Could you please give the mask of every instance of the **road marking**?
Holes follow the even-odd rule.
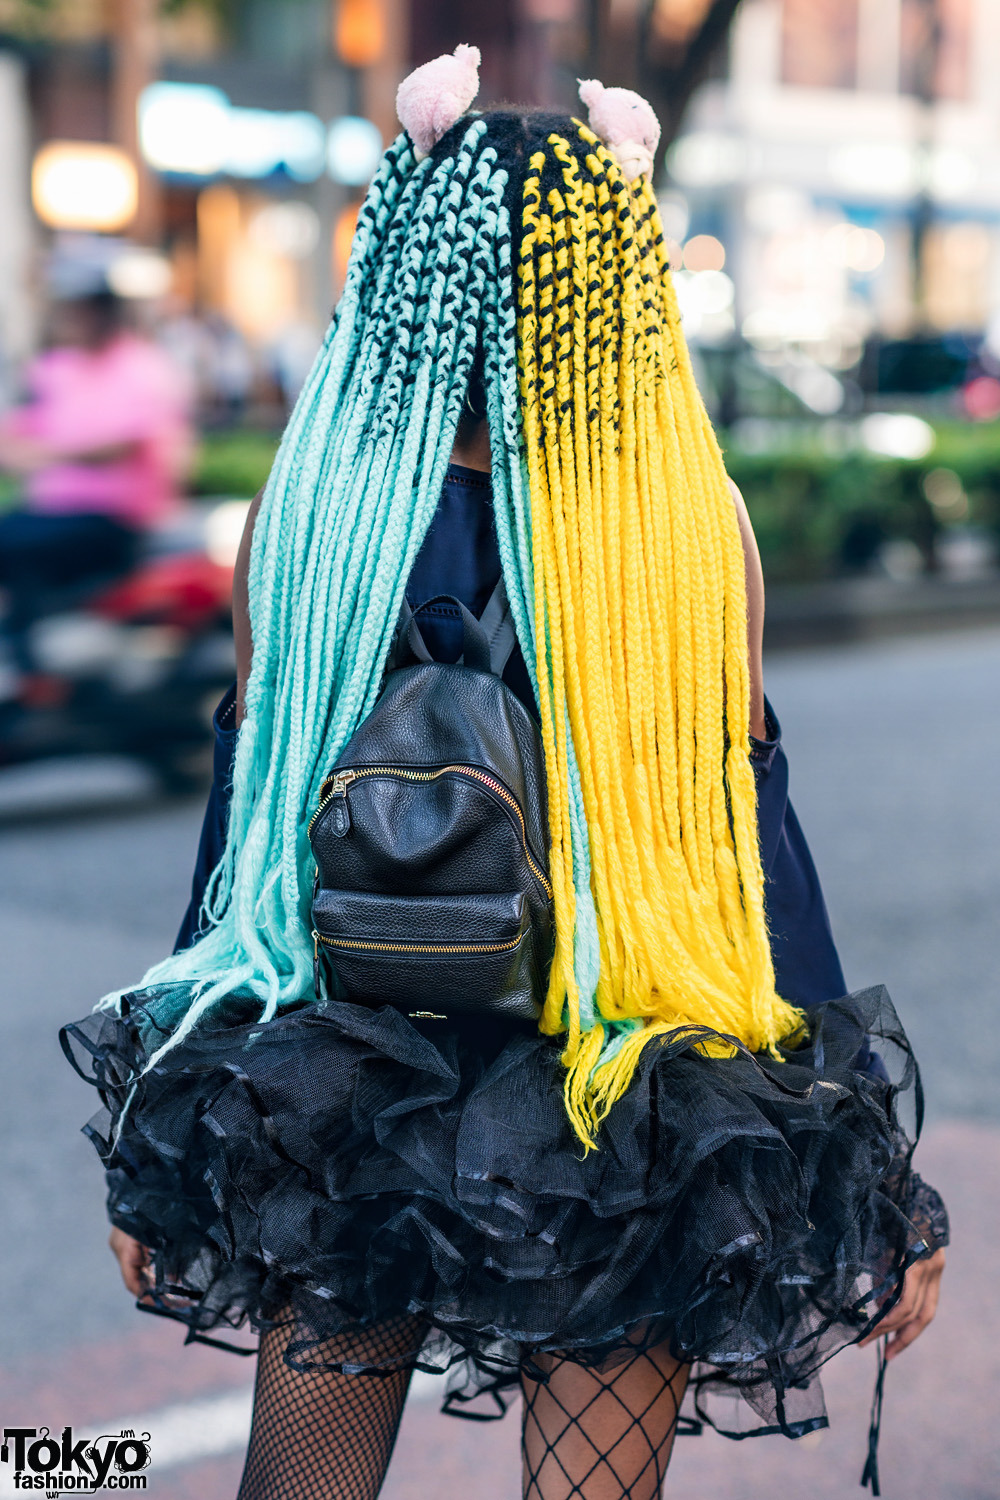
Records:
[[[156,774],[141,763],[125,756],[86,755],[77,757],[60,757],[38,763],[4,767],[0,773],[0,821],[24,819],[57,810],[65,814],[150,804],[161,787]]]
[[[164,1471],[204,1459],[218,1457],[244,1449],[248,1441],[252,1403],[252,1385],[216,1396],[186,1403],[179,1403],[148,1412],[107,1421],[87,1423],[76,1435],[116,1434],[126,1429],[150,1435],[151,1463],[149,1473],[151,1480]],[[433,1399],[442,1389],[440,1377],[417,1371],[413,1378],[408,1399],[421,1402]],[[15,1488],[11,1471],[5,1465],[0,1470],[0,1500],[21,1496],[24,1492]]]

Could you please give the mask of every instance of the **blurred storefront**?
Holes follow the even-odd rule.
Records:
[[[214,365],[221,405],[236,410],[247,396],[250,362],[284,398],[295,393],[342,281],[360,198],[384,142],[395,132],[394,92],[405,69],[465,40],[482,48],[482,101],[513,98],[572,108],[579,73],[603,65],[606,80],[657,89],[641,39],[682,37],[721,7],[698,0],[508,0],[473,6],[458,0],[173,0],[0,0],[0,210],[5,228],[0,256],[0,384],[34,337],[44,290],[30,256],[83,231],[148,251],[121,271],[122,285],[154,304],[166,338],[195,371]],[[689,334],[707,347],[743,339],[764,358],[781,358],[813,411],[839,409],[845,373],[879,342],[977,339],[1000,358],[1000,107],[990,67],[1000,45],[1000,0],[742,0],[728,37],[720,34],[658,184]]]
[[[114,0],[104,3],[47,6],[44,28],[13,27],[18,6],[9,4],[10,41],[0,54],[0,111],[15,118],[17,129],[5,132],[3,199],[16,203],[40,265],[48,252],[71,256],[81,234],[104,236],[107,250],[142,245],[148,254],[121,269],[119,290],[144,302],[197,379],[209,362],[234,400],[247,394],[251,364],[266,368],[271,386],[292,395],[309,364],[342,277],[350,235],[339,231],[378,158],[387,128],[388,83],[401,70],[406,34],[404,0],[253,0],[227,7],[196,4],[162,7],[154,0]],[[45,288],[30,276],[22,250],[21,303],[43,302]],[[5,327],[4,344],[20,355],[29,335]],[[34,219],[25,211],[29,180]],[[5,255],[16,253],[5,233]]]
[[[797,351],[807,360],[801,382],[814,410],[837,409],[837,390],[821,373],[855,366],[866,343],[897,339],[928,346],[986,332],[990,345],[1000,304],[1000,104],[991,64],[1000,47],[1000,5],[985,0],[744,0],[733,25],[725,75],[702,86],[668,158],[670,184],[663,201],[668,232],[684,244],[684,296],[691,332],[719,344],[740,335],[765,355]]]
[[[528,97],[543,104],[572,98],[579,0],[498,0],[488,8],[426,0],[237,0],[227,5],[130,0],[0,0],[0,125],[4,142],[0,197],[4,226],[0,304],[0,356],[15,367],[37,334],[45,304],[45,254],[93,256],[95,235],[115,263],[123,292],[135,296],[200,384],[211,365],[216,407],[246,405],[263,368],[273,393],[290,398],[303,378],[342,282],[360,200],[385,142],[395,133],[395,87],[409,66],[467,39],[484,49],[483,98]],[[121,254],[138,245],[146,254],[121,262]]]

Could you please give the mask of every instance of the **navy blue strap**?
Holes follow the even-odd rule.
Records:
[[[867,1458],[860,1482],[861,1488],[867,1488],[870,1484],[872,1496],[877,1498],[881,1495],[878,1466],[878,1449],[882,1416],[885,1377],[887,1368],[884,1339],[879,1339],[877,1344],[878,1362],[878,1369],[873,1396],[869,1432]]]
[[[426,663],[435,660],[419,628],[417,618],[422,610],[441,603],[449,605],[463,621],[463,664],[501,676],[517,643],[504,582],[502,576],[492,594],[482,615],[478,620],[459,599],[451,595],[439,595],[425,601],[413,610],[404,599],[401,608],[392,665],[404,665],[407,658]]]
[[[417,618],[423,609],[440,603],[446,603],[458,610],[463,626],[463,651],[461,660],[464,665],[486,672],[491,672],[490,642],[480,622],[459,599],[449,595],[439,595],[423,603],[412,611],[404,604],[404,609],[409,619],[401,611],[400,632],[400,642],[418,661],[429,662],[434,660],[419,629]]]

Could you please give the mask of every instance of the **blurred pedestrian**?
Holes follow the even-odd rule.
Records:
[[[213,424],[223,428],[238,426],[245,418],[254,383],[255,371],[254,360],[246,339],[230,320],[216,312],[204,318],[209,350],[208,379]]]
[[[272,341],[268,351],[270,362],[287,412],[291,410],[303,386],[321,344],[321,337],[313,325],[303,320],[293,320],[284,326]]]
[[[913,1173],[896,1099],[913,1082],[909,1047],[883,990],[846,996],[812,862],[789,804],[777,724],[763,697],[761,567],[744,505],[730,486],[690,370],[649,178],[659,128],[637,94],[583,85],[596,134],[569,117],[511,109],[474,113],[476,49],[460,48],[405,80],[398,108],[409,135],[388,149],[364,207],[339,317],[292,417],[271,478],[247,524],[233,599],[239,681],[218,715],[219,774],[204,845],[219,856],[176,953],[63,1035],[110,1110],[95,1135],[108,1171],[114,1248],[132,1292],[206,1340],[249,1317],[262,1334],[242,1500],[374,1499],[382,1485],[412,1369],[453,1370],[445,1406],[460,1416],[473,1398],[523,1394],[523,1485],[528,1500],[652,1500],[660,1492],[686,1389],[696,1415],[734,1436],[775,1429],[795,1438],[826,1423],[817,1370],[836,1348],[891,1327],[893,1355],[932,1318],[948,1228],[941,1199]]]
[[[177,369],[183,373],[188,385],[191,407],[200,426],[210,424],[214,399],[212,370],[214,355],[212,335],[203,317],[172,294],[161,303],[155,323],[155,340]]]
[[[143,534],[163,520],[175,503],[192,455],[186,382],[167,357],[148,340],[126,327],[123,302],[106,286],[54,303],[51,345],[32,362],[26,373],[27,401],[0,419],[0,468],[23,480],[23,499],[17,508],[0,517],[0,584],[8,598],[4,628],[19,668],[28,675],[33,669],[30,641],[31,623],[47,610],[52,592],[129,570]]]

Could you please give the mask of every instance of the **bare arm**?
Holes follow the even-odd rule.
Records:
[[[885,1346],[887,1360],[892,1360],[917,1338],[934,1318],[938,1305],[941,1279],[946,1261],[944,1248],[940,1248],[931,1255],[916,1261],[906,1270],[902,1294],[896,1306],[858,1346],[864,1348],[885,1335],[890,1335]]]
[[[250,506],[234,570],[232,613],[237,666],[237,724],[242,722],[245,711],[245,693],[251,665],[253,646],[248,604],[248,573],[254,526],[264,491],[260,491]],[[151,1253],[140,1242],[117,1227],[112,1227],[109,1239],[109,1245],[118,1262],[123,1281],[130,1292],[139,1299],[149,1295],[151,1274]]]
[[[254,528],[263,494],[262,489],[251,503],[240,545],[234,570],[232,611],[237,670],[237,690],[236,723],[241,725],[245,712],[245,695],[252,662],[253,643],[249,612],[248,578],[250,557]]]
[[[730,478],[728,482],[733,497],[744,550],[748,620],[748,640],[750,675],[750,732],[756,739],[766,739],[763,678],[762,649],[765,599],[763,574],[758,548],[745,502],[739,489]]]

